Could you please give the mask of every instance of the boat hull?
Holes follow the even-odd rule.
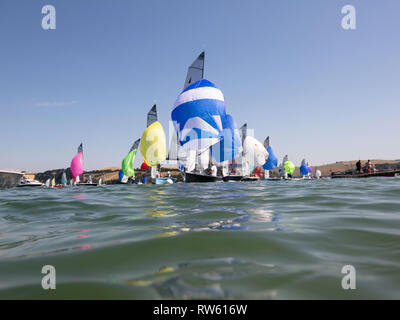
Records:
[[[261,179],[258,177],[244,177],[239,181],[245,181],[249,182],[258,181]]]
[[[98,186],[98,184],[94,183],[78,183],[77,186]]]
[[[229,175],[231,176],[226,176],[222,178],[224,182],[235,181],[241,181],[243,178],[243,176],[237,175]]]
[[[332,179],[341,178],[360,178],[379,177],[394,177],[400,174],[400,170],[388,170],[384,171],[380,171],[368,173],[352,174],[338,174],[332,173],[331,177]]]
[[[155,182],[152,183],[161,185],[168,184],[169,184],[167,180],[169,179],[172,180],[173,184],[174,183],[176,182],[176,178],[157,178],[156,177]]]
[[[43,184],[20,184],[16,187],[39,187],[43,186]]]
[[[203,183],[208,182],[217,182],[222,181],[222,177],[207,175],[195,173],[185,173],[185,182],[188,183],[194,183],[199,182]]]
[[[17,186],[20,182],[23,176],[23,173],[16,172],[10,171],[0,171],[0,188],[9,188]]]

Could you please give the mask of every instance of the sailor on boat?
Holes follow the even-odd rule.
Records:
[[[361,160],[358,160],[357,164],[356,162],[356,169],[357,173],[361,173]]]
[[[375,166],[371,161],[372,160],[368,160],[363,169],[363,170],[365,173],[369,173],[373,171],[374,172],[376,171]]]
[[[216,163],[212,163],[211,170],[211,175],[213,176],[217,176],[217,168],[215,164]]]

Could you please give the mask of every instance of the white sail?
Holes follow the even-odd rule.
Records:
[[[48,179],[47,179],[45,183],[46,187],[49,188],[50,186],[50,181],[52,180]]]
[[[197,159],[198,163],[198,168],[200,173],[204,173],[204,170],[208,168],[209,167],[210,159],[210,153],[208,148],[199,152],[198,153]]]
[[[191,150],[186,152],[186,158],[184,163],[186,170],[186,172],[191,172],[195,169],[196,163],[197,154],[196,150]]]
[[[255,168],[255,167],[264,165],[268,157],[268,153],[262,143],[253,137],[247,135],[243,143],[243,161],[247,163],[248,163],[250,168]]]
[[[156,179],[157,177],[157,167],[153,166],[152,168],[151,166],[151,177],[152,179]]]
[[[229,174],[229,161],[224,161],[222,164],[222,173],[223,177],[228,176]]]

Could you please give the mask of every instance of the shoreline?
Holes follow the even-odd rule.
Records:
[[[104,182],[111,184],[115,183],[119,183],[119,178],[118,174],[121,169],[120,167],[106,167],[106,168],[84,171],[84,175],[91,175],[94,182],[102,178]],[[357,160],[351,160],[349,161],[339,161],[332,163],[315,166],[311,166],[314,171],[317,169],[321,171],[323,177],[331,176],[331,172],[344,172],[350,170],[355,169]],[[64,170],[66,171],[68,182],[72,177],[70,168],[66,169],[52,169],[41,172],[33,173],[24,173],[25,177],[38,180],[44,182],[49,178],[56,177],[59,181]],[[381,170],[389,170],[400,169],[400,159],[396,160],[390,160],[370,159],[375,165],[378,171]],[[161,167],[161,176],[165,176],[169,170],[173,176],[179,180],[183,180],[182,179],[179,169],[174,167]],[[136,178],[141,178],[149,173],[145,170],[143,170],[139,169],[135,169],[135,174]],[[278,168],[270,171],[271,178],[278,175]],[[296,169],[293,175],[296,176],[300,176],[299,166],[296,166]],[[368,160],[360,160],[364,164]]]

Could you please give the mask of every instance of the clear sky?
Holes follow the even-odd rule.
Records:
[[[227,111],[235,118],[239,126],[246,121],[259,140],[271,135],[271,143],[280,159],[285,154],[298,165],[304,156],[312,165],[360,158],[400,159],[400,0],[300,0],[248,0],[167,0],[84,0],[0,0],[0,168],[11,168],[32,171],[68,167],[80,142],[84,144],[85,170],[119,165],[135,139],[140,137],[145,127],[146,113],[155,101],[158,106],[159,120],[167,131],[172,106],[184,83],[188,66],[202,50],[206,50],[205,77],[215,83],[225,94]],[[357,30],[345,30],[341,27],[342,7],[348,4],[354,5],[357,11]],[[56,30],[42,30],[42,7],[48,3],[56,7]]]

